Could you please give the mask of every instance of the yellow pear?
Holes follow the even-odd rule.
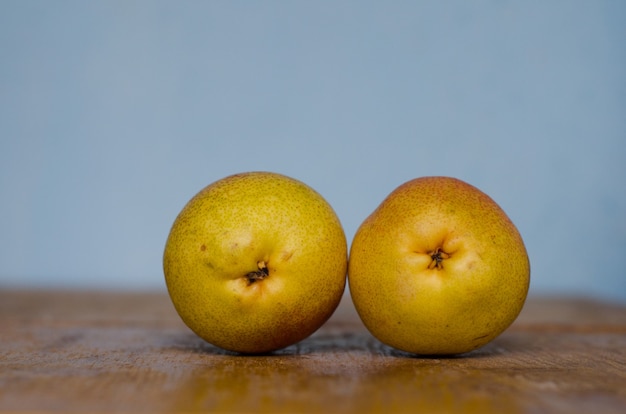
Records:
[[[473,186],[455,178],[445,177],[422,177],[407,182],[395,189],[359,227],[351,245],[348,272],[349,288],[356,310],[369,331],[382,342],[398,349],[417,354],[432,355],[458,354],[468,352],[486,344],[503,332],[518,316],[526,299],[530,280],[530,264],[523,241],[517,229],[501,208],[487,195]]]
[[[331,207],[318,193],[304,183],[283,175],[267,172],[250,172],[229,176],[209,185],[192,198],[175,219],[165,246],[163,265],[167,289],[177,312],[189,328],[208,342],[224,349],[244,353],[261,353],[276,350],[298,342],[316,331],[334,312],[344,292],[347,266],[347,243],[340,221]]]

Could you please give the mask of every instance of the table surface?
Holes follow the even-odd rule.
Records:
[[[374,340],[359,320],[347,295],[331,319],[312,336],[295,345],[265,356],[242,356],[216,349],[193,334],[179,319],[166,293],[27,291],[0,289],[0,412],[85,412],[100,413],[123,412],[189,412],[319,412],[364,413],[369,412],[582,413],[626,413],[626,307],[580,299],[530,298],[516,322],[496,340],[472,353],[452,358],[423,358],[395,350]]]

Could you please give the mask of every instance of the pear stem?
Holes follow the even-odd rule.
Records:
[[[433,269],[435,268],[439,269],[443,269],[443,260],[449,258],[450,254],[447,253],[442,250],[438,247],[433,252],[429,252],[429,254],[432,260],[428,267],[429,269]]]
[[[250,272],[246,274],[246,278],[248,279],[248,285],[252,284],[269,276],[269,270],[266,265],[265,261],[261,260],[261,261],[257,262],[258,270]]]

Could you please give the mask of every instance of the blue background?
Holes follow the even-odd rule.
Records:
[[[390,1],[261,1],[4,1],[0,2],[0,286],[136,289],[165,289],[161,266],[162,249],[173,220],[188,199],[207,184],[232,173],[251,170],[272,170],[300,179],[319,191],[336,208],[350,242],[361,221],[396,187],[408,179],[426,175],[454,175],[484,190],[505,209],[524,237],[532,263],[531,293],[587,295],[626,303],[626,1]]]

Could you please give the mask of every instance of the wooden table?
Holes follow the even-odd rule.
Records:
[[[421,358],[383,346],[369,334],[359,320],[347,296],[328,323],[303,342],[267,356],[241,356],[222,351],[200,340],[180,321],[165,293],[62,292],[1,290],[0,295],[0,412],[85,412],[96,413],[125,412],[272,412],[328,412],[355,413],[378,412],[574,413],[626,413],[626,307],[582,300],[530,298],[518,321],[496,340],[473,353],[453,358]]]

